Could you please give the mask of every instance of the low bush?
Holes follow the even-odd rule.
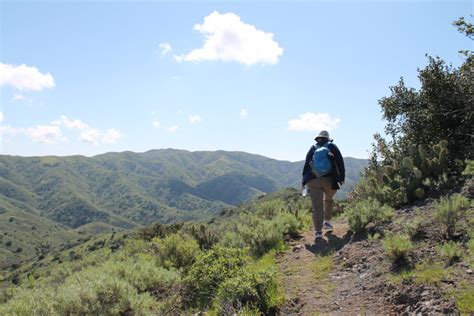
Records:
[[[142,256],[137,260],[130,258],[124,261],[119,262],[115,261],[110,262],[107,266],[108,273],[125,280],[136,288],[139,292],[150,291],[160,291],[158,292],[166,291],[176,284],[180,283],[180,276],[176,271],[172,270],[171,271],[158,266],[153,258],[146,258]]]
[[[406,223],[405,230],[408,235],[413,241],[422,239],[425,235],[425,231],[424,226],[425,225],[424,221],[420,218],[415,218],[410,222]]]
[[[452,264],[460,259],[462,255],[462,250],[461,246],[453,241],[449,241],[449,242],[442,244],[437,247],[438,253],[442,258],[446,260],[449,265],[453,265]]]
[[[443,198],[434,204],[434,209],[435,217],[439,223],[443,226],[444,232],[448,238],[452,238],[456,231],[464,214],[465,210],[469,207],[469,200],[465,197],[460,194],[454,194],[447,198]]]
[[[413,245],[409,237],[405,235],[395,234],[388,234],[382,242],[384,250],[389,258],[395,263],[399,264],[404,262],[407,258],[407,256],[413,248]]]
[[[216,246],[210,250],[199,254],[184,280],[185,290],[185,299],[189,305],[204,308],[209,306],[219,287],[223,282],[239,274],[248,259],[245,251],[241,249],[228,248]]]
[[[195,239],[189,236],[184,236],[181,234],[176,233],[168,236],[163,239],[156,238],[153,240],[157,246],[157,252],[159,256],[159,259],[163,267],[168,268],[173,267],[179,269],[189,267],[194,261],[196,256],[200,253],[200,249],[199,245]]]
[[[373,223],[377,225],[392,218],[393,213],[393,209],[386,205],[382,205],[376,200],[371,199],[367,199],[356,202],[352,205],[347,208],[345,215],[348,221],[350,227],[352,231],[356,233],[360,233],[364,232],[366,228],[369,223]]]

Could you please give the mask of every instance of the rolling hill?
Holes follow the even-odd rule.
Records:
[[[20,257],[39,252],[45,247],[56,247],[95,233],[115,229],[127,229],[156,222],[167,223],[208,218],[220,213],[223,209],[235,206],[261,194],[272,192],[284,187],[299,187],[303,162],[280,161],[257,155],[240,152],[217,151],[213,152],[192,152],[181,150],[163,149],[139,153],[128,152],[108,153],[92,157],[76,156],[58,157],[54,156],[36,157],[0,156],[0,212],[3,241],[0,245],[2,259],[8,257]],[[347,178],[345,187],[337,194],[342,198],[358,179],[360,171],[367,165],[365,160],[346,158]],[[9,246],[4,245],[8,241],[12,241]]]

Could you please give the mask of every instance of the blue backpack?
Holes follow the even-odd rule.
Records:
[[[315,145],[315,150],[313,156],[312,163],[311,161],[312,172],[319,178],[332,172],[332,164],[328,155],[330,151],[328,148],[329,142],[326,142],[323,146]]]

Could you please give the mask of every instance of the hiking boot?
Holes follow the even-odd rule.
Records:
[[[327,230],[331,230],[332,232],[333,228],[333,225],[328,221],[324,221],[323,226],[323,228]]]
[[[322,232],[318,231],[320,232],[316,232],[315,236],[315,240],[318,240],[323,238],[323,236]]]

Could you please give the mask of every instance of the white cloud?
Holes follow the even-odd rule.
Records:
[[[91,128],[86,124],[79,120],[71,120],[64,115],[61,115],[60,119],[55,121],[51,122],[52,125],[63,126],[70,129],[74,129],[85,130]]]
[[[56,144],[62,142],[66,142],[67,138],[63,136],[60,127],[53,125],[37,125],[37,126],[25,129],[24,132],[35,142],[49,144]]]
[[[289,120],[288,125],[288,130],[295,131],[310,131],[314,132],[316,131],[327,130],[329,131],[336,128],[341,121],[339,118],[335,118],[331,117],[328,113],[309,113],[300,114],[298,118]]]
[[[243,120],[247,118],[248,114],[248,113],[247,109],[241,109],[240,111],[240,115],[239,113],[241,119]]]
[[[153,123],[153,126],[156,128],[160,128],[160,122],[157,120],[156,119]]]
[[[9,85],[19,90],[30,90],[39,91],[45,88],[51,88],[55,86],[54,80],[53,76],[49,73],[45,74],[41,73],[37,68],[24,65],[20,65],[18,66],[0,63],[0,86]]]
[[[69,119],[66,115],[61,115],[60,119],[52,122],[51,121],[51,125],[62,127],[69,129],[77,130],[81,131],[78,139],[83,142],[96,146],[97,146],[103,143],[114,143],[121,137],[121,133],[116,129],[109,129],[105,131],[102,131],[96,128],[94,128],[85,123],[80,120],[75,119]]]
[[[0,126],[0,135],[16,135],[22,132],[24,130],[16,128],[8,125],[5,126]]]
[[[179,126],[175,125],[167,129],[168,132],[173,133],[177,131],[178,127]]]
[[[20,94],[16,94],[12,97],[11,101],[22,101],[26,100],[26,97],[24,95]]]
[[[122,136],[119,130],[112,128],[102,131],[96,128],[94,128],[79,120],[69,119],[66,115],[61,115],[59,119],[52,122],[47,125],[39,125],[27,128],[17,128],[9,126],[0,126],[0,134],[5,135],[12,135],[23,134],[29,137],[35,142],[47,144],[56,144],[62,142],[66,142],[69,140],[62,134],[62,127],[71,130],[76,130],[80,132],[78,137],[79,141],[91,144],[95,146],[105,143],[114,143]]]
[[[112,129],[107,129],[102,138],[102,142],[107,143],[115,143],[119,138],[120,140],[121,135],[120,131],[116,130],[118,129],[110,128]]]
[[[4,118],[3,112],[0,112],[0,122],[3,122]]]
[[[177,61],[193,61],[197,62],[207,60],[235,61],[246,65],[261,64],[276,64],[283,52],[283,50],[276,41],[273,40],[273,34],[258,30],[255,26],[242,22],[239,16],[233,13],[220,14],[216,10],[204,18],[204,24],[195,24],[194,29],[205,36],[205,41],[203,47],[195,49],[186,55],[175,56]]]
[[[94,128],[90,128],[80,133],[79,138],[80,141],[96,146],[99,145],[100,142],[102,138],[102,133],[98,130]]]
[[[190,115],[188,118],[188,119],[190,123],[191,124],[195,124],[201,122],[201,117],[198,115]]]
[[[171,52],[172,50],[172,48],[170,44],[168,43],[160,43],[159,46],[161,53],[163,56]]]

